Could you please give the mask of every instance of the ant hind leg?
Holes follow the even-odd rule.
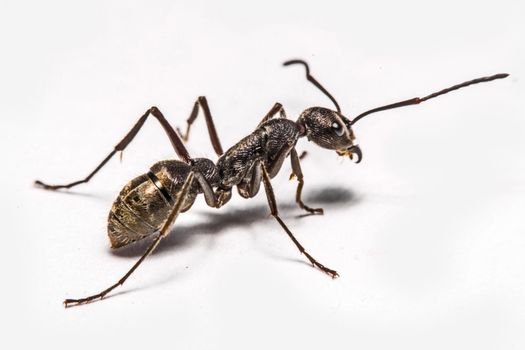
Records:
[[[184,202],[189,191],[194,177],[194,173],[190,172],[185,181],[174,206],[168,217],[160,230],[159,234],[153,241],[141,257],[124,276],[108,288],[99,293],[84,298],[76,299],[68,299],[64,300],[65,307],[89,303],[98,299],[102,299],[109,293],[119,286],[121,286],[140,265],[155,249],[159,244],[161,240],[169,234],[171,228],[182,209]]]
[[[64,188],[68,189],[77,185],[89,182],[92,177],[118,152],[122,152],[131,142],[138,133],[150,114],[158,120],[166,133],[176,152],[183,161],[190,163],[191,159],[183,143],[180,138],[166,119],[157,107],[151,107],[141,116],[137,122],[121,141],[120,141],[108,155],[88,176],[81,180],[62,185],[50,185],[38,180],[34,184],[48,190],[55,190]]]

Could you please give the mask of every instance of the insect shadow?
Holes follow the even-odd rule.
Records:
[[[190,244],[195,240],[197,236],[207,235],[217,235],[230,229],[236,227],[242,227],[247,228],[269,218],[270,213],[266,204],[264,204],[248,207],[238,208],[228,211],[219,213],[213,212],[201,212],[207,218],[199,223],[187,225],[180,225],[176,223],[168,236],[164,239],[162,244],[152,255],[158,255],[170,251],[179,249]],[[330,186],[321,189],[313,190],[306,198],[309,202],[318,204],[330,210],[335,210],[343,205],[347,207],[358,203],[362,198],[353,191],[346,188]],[[111,250],[112,254],[119,257],[134,257],[141,256],[145,248],[150,244],[151,237],[116,250]],[[285,212],[297,212],[297,207],[295,202],[285,202],[278,206]],[[301,219],[308,215],[295,215],[295,219]]]

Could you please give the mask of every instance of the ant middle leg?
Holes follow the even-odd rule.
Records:
[[[280,117],[286,119],[287,117],[284,109],[281,103],[277,102],[276,102],[269,112],[265,115],[257,127],[259,127],[266,122],[271,119],[278,113],[280,114]]]
[[[118,152],[122,152],[131,142],[138,133],[150,115],[156,118],[160,123],[167,135],[178,156],[187,163],[191,163],[191,159],[181,139],[157,107],[152,107],[143,114],[132,128],[118,144],[114,148],[108,155],[88,176],[81,180],[62,185],[49,185],[38,180],[34,184],[48,190],[55,190],[63,188],[67,189],[87,182]]]
[[[238,193],[244,198],[252,198],[256,196],[260,188],[260,184],[262,180],[262,174],[260,165],[262,160],[256,160],[253,165],[247,173],[245,177],[241,183],[237,184]]]
[[[206,123],[210,139],[215,152],[219,157],[224,153],[215,127],[209,106],[207,100],[205,96],[199,96],[195,102],[191,113],[187,121],[186,133],[183,133],[178,127],[177,130],[185,142],[189,141],[188,140],[191,127],[198,115],[199,110],[199,106],[202,108]]]
[[[290,153],[292,169],[292,174],[289,179],[296,177],[298,181],[298,186],[296,192],[296,202],[302,210],[303,209],[311,214],[324,214],[323,208],[311,208],[303,203],[302,198],[302,191],[304,184],[304,179],[300,164],[301,157],[299,157],[296,151],[294,147]]]
[[[262,177],[267,197],[268,202],[272,216],[278,221],[281,226],[285,231],[301,253],[305,255],[308,259],[312,265],[316,267],[333,278],[335,278],[339,276],[335,270],[330,269],[326,267],[311,256],[299,242],[280,217],[278,211],[274,193],[271,184],[270,177],[267,170],[265,166],[261,162]]]

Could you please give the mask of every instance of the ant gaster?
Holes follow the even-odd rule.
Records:
[[[102,298],[114,289],[124,283],[127,279],[169,232],[179,214],[190,209],[198,194],[203,194],[207,205],[214,208],[220,208],[230,200],[233,187],[237,187],[238,193],[245,198],[252,198],[259,192],[261,181],[264,186],[271,214],[300,251],[313,265],[333,278],[338,276],[337,272],[323,265],[307,252],[280,217],[271,181],[278,173],[287,157],[291,157],[292,174],[298,181],[296,201],[300,208],[312,214],[323,214],[322,208],[311,208],[303,203],[301,194],[304,183],[299,156],[295,148],[297,141],[303,137],[323,148],[334,150],[341,156],[348,156],[358,164],[362,158],[362,151],[356,143],[352,125],[367,115],[384,110],[417,104],[465,86],[507,77],[507,74],[500,74],[468,81],[420,98],[415,98],[372,109],[357,116],[351,120],[344,116],[335,98],[311,75],[307,63],[301,60],[289,60],[284,65],[300,64],[305,67],[307,80],[317,87],[334,103],[336,110],[320,107],[307,108],[295,122],[287,118],[283,106],[277,102],[252,133],[224,152],[218,137],[206,98],[202,96],[195,101],[193,109],[187,121],[186,132],[175,131],[157,107],[152,107],[145,112],[134,126],[109,154],[85,179],[64,185],[49,185],[37,180],[35,184],[45,189],[54,190],[73,187],[89,181],[117,152],[122,152],[135,137],[150,115],[160,122],[180,160],[165,160],[154,164],[147,173],[139,176],[129,182],[122,190],[113,204],[108,219],[108,234],[112,248],[119,248],[157,233],[142,256],[122,278],[102,292],[81,299],[65,299],[65,306],[87,303]],[[205,158],[191,158],[183,142],[188,140],[191,127],[198,115],[199,106],[203,112],[212,145],[218,157],[217,163]]]

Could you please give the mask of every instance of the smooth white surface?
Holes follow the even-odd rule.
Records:
[[[1,57],[0,84],[2,171],[1,209],[3,226],[1,323],[3,348],[39,347],[98,349],[117,345],[121,349],[255,348],[350,349],[524,349],[525,313],[525,161],[522,154],[525,147],[523,1],[428,2],[399,0],[385,3],[370,1],[307,4],[303,2],[119,2],[3,2],[0,18]],[[293,201],[296,184],[288,181],[289,164],[273,182],[284,220],[308,250],[323,263],[339,271],[341,278],[334,280],[311,268],[268,213],[263,192],[250,202],[236,197],[220,211],[207,208],[202,199],[178,221],[171,236],[115,294],[100,303],[64,310],[61,300],[95,293],[117,280],[137,259],[145,245],[112,253],[108,247],[105,220],[111,204],[124,183],[159,160],[175,156],[159,126],[151,120],[124,154],[122,164],[115,158],[90,183],[61,194],[32,188],[33,179],[59,183],[82,178],[98,164],[148,107],[157,104],[174,125],[183,126],[197,95],[205,94],[208,98],[223,145],[229,147],[252,130],[276,100],[282,103],[293,120],[306,106],[331,106],[330,102],[306,81],[301,67],[281,68],[282,60],[299,57],[309,61],[314,75],[334,94],[349,118],[369,108],[424,94],[479,76],[503,72],[512,73],[509,79],[471,87],[421,105],[372,115],[355,127],[365,157],[359,166],[301,140],[297,148],[310,152],[303,164],[306,203],[324,207],[327,215],[302,218]],[[198,118],[188,147],[192,155],[215,158],[202,119]]]

